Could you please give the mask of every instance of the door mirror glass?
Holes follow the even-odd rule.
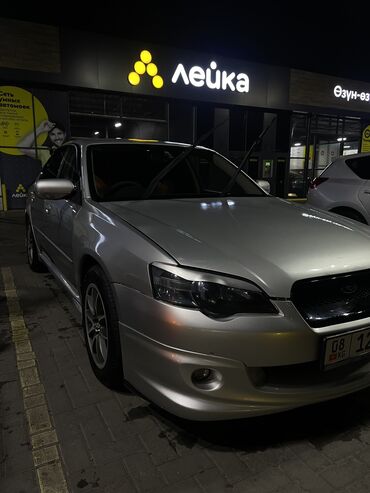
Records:
[[[268,181],[264,180],[256,180],[256,182],[265,192],[270,193],[270,183]]]
[[[73,193],[75,189],[75,185],[69,180],[55,178],[57,179],[48,179],[38,180],[35,184],[35,192],[38,197],[44,199],[49,199],[54,200],[67,198]]]

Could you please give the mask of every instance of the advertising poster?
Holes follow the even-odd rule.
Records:
[[[68,98],[65,92],[21,88],[14,86],[0,86],[0,174],[1,182],[5,185],[8,209],[17,209],[24,208],[27,189],[33,182],[48,159],[56,148],[60,146],[68,137]]]
[[[359,152],[370,152],[370,125],[368,125],[363,129],[362,134],[361,147],[361,151]]]

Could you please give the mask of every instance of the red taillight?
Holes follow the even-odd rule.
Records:
[[[328,178],[321,177],[317,177],[312,181],[310,183],[309,188],[312,189],[316,189],[319,185],[328,180]]]

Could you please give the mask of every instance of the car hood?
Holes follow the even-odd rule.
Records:
[[[297,280],[370,268],[370,228],[333,214],[327,213],[272,197],[255,197],[257,198],[153,200],[105,203],[104,207],[149,237],[172,256],[180,265],[224,273],[248,279],[258,284],[271,296],[290,298],[291,284]]]

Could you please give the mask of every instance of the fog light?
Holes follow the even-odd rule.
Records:
[[[214,390],[220,387],[222,383],[222,375],[218,371],[208,368],[200,368],[192,371],[191,379],[193,384],[200,389],[205,390]]]
[[[192,374],[192,379],[194,383],[204,383],[210,380],[212,376],[212,370],[208,368],[202,368],[195,370]]]

